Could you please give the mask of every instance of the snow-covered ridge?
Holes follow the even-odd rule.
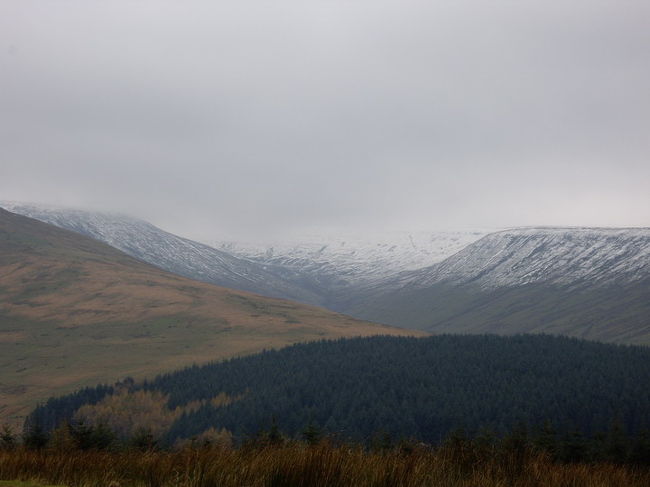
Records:
[[[443,282],[458,284],[475,284],[483,288],[492,288],[521,285],[541,282],[562,285],[586,284],[599,286],[634,282],[650,278],[650,228],[576,228],[542,227],[504,230],[487,235],[439,264],[400,276],[401,284],[416,287],[426,287]]]
[[[355,296],[362,300],[370,292],[391,292],[403,287],[424,288],[443,282],[455,285],[473,284],[485,289],[539,283],[594,286],[630,283],[650,278],[650,228],[592,228],[534,227],[503,230],[491,233],[485,230],[430,232],[386,232],[378,234],[344,235],[318,235],[268,242],[244,242],[217,240],[208,245],[170,234],[144,221],[126,216],[19,203],[0,202],[0,206],[8,210],[96,238],[137,258],[174,273],[225,286],[337,308]]]
[[[487,234],[487,230],[447,231],[441,232],[390,232],[350,235],[316,235],[270,242],[244,242],[217,240],[203,244],[168,233],[144,221],[124,215],[95,212],[46,205],[9,202],[0,202],[5,209],[98,239],[139,259],[178,274],[230,287],[317,304],[336,306],[337,296],[363,288],[379,285],[401,273],[427,267],[448,257]]]
[[[310,302],[318,301],[317,297],[268,270],[258,263],[239,258],[201,243],[180,237],[164,231],[145,221],[123,215],[11,202],[0,202],[0,207],[12,212],[86,235],[108,244],[134,257],[168,271],[188,277],[236,289],[245,290],[273,296],[290,298]]]
[[[292,240],[263,242],[217,241],[209,242],[212,246],[241,257],[269,265],[281,266],[322,280],[326,279],[333,285],[343,286],[374,283],[391,277],[401,272],[423,268],[447,258],[488,233],[484,230],[470,231],[420,232],[389,232],[378,234],[350,235],[311,235]]]

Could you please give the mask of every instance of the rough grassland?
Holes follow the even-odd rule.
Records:
[[[179,452],[111,453],[89,452],[0,452],[0,478],[28,480],[61,484],[72,487],[146,487],[234,487],[291,486],[318,487],[322,486],[361,487],[370,486],[431,487],[615,487],[647,487],[650,483],[650,471],[609,464],[553,464],[544,457],[533,455],[523,457],[495,455],[469,462],[462,451],[416,449],[408,452],[394,450],[383,453],[370,453],[358,447],[321,445],[317,446],[294,445],[263,448],[184,450]]]
[[[33,481],[20,481],[16,480],[8,481],[4,481],[0,480],[0,487],[64,487],[62,486],[47,485],[39,482]]]

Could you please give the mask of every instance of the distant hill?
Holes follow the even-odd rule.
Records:
[[[486,234],[481,231],[422,233],[399,233],[358,236],[318,236],[267,243],[214,242],[218,249],[169,234],[145,222],[128,217],[26,204],[0,203],[23,214],[88,235],[114,246],[139,259],[175,273],[204,281],[318,305],[362,319],[437,333],[553,333],[611,342],[650,344],[650,228],[518,228]]]
[[[425,338],[375,337],[302,344],[278,350],[167,374],[140,386],[131,387],[129,395],[101,387],[49,402],[33,414],[29,422],[49,429],[66,419],[85,417],[109,423],[124,410],[114,405],[139,402],[150,407],[153,417],[168,418],[168,441],[195,436],[211,428],[228,430],[242,440],[270,427],[274,419],[280,430],[297,437],[309,423],[341,438],[369,442],[375,434],[387,434],[394,440],[413,438],[435,444],[460,427],[472,435],[486,428],[499,435],[521,422],[531,427],[539,427],[549,420],[559,435],[579,430],[586,435],[608,430],[615,420],[629,433],[637,433],[650,425],[650,349],[590,342],[570,338],[535,335],[509,337],[445,335]],[[89,402],[96,406],[86,406],[75,417],[75,411]],[[142,416],[140,407],[133,412]]]
[[[137,260],[99,241],[0,209],[0,418],[16,417],[44,398],[100,381],[113,381],[126,376],[142,377],[188,365],[318,338],[381,334],[404,334],[409,332],[365,322],[318,308],[228,289],[174,275]]]
[[[300,282],[282,277],[282,271],[276,272],[273,265],[267,265],[233,255],[201,243],[177,236],[160,229],[145,221],[124,215],[80,210],[43,205],[9,202],[0,202],[0,208],[82,234],[110,245],[137,259],[182,276],[234,289],[248,291],[270,296],[296,300],[312,304],[320,304],[320,297]]]
[[[142,220],[123,215],[89,211],[36,204],[0,201],[0,206],[10,211],[89,236],[108,244],[138,259],[183,276],[232,288],[324,306],[334,310],[341,309],[352,295],[360,294],[391,279],[400,272],[417,270],[434,264],[453,254],[486,234],[485,230],[426,232],[387,232],[375,234],[337,235],[317,235],[296,239],[286,238],[271,242],[247,242],[216,240],[207,245],[168,233]]]
[[[403,274],[382,284],[381,288],[360,297],[342,309],[355,316],[433,332],[510,334],[525,332],[561,334],[605,341],[650,344],[650,229],[550,228],[528,228],[498,232],[486,236],[436,265]]]
[[[339,235],[316,234],[295,238],[282,238],[266,242],[248,242],[219,240],[212,243],[215,247],[243,258],[285,270],[292,275],[302,275],[330,306],[336,307],[341,299],[340,295],[361,288],[371,287],[393,277],[401,272],[421,269],[443,260],[485,235],[486,230],[464,230],[466,231],[410,232],[389,231],[378,233],[358,233]]]

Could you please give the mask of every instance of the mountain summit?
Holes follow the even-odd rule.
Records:
[[[459,284],[475,284],[485,289],[541,283],[563,286],[605,286],[615,284],[630,284],[648,278],[650,274],[650,228],[621,229],[599,228],[549,228],[544,227],[506,230],[490,234],[436,265],[417,271],[405,278],[415,287],[424,287],[443,282]]]

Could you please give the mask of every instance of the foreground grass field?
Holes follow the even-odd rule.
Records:
[[[231,449],[206,448],[202,449],[187,449],[175,452],[81,452],[31,451],[21,450],[0,452],[0,478],[77,487],[161,487],[302,486],[306,487],[331,486],[399,486],[490,487],[495,486],[532,487],[611,487],[615,486],[646,487],[650,484],[650,470],[607,464],[554,464],[544,456],[527,453],[495,453],[481,457],[462,449],[443,448],[434,450],[423,447],[399,448],[382,452],[369,452],[359,447],[337,446],[322,443],[315,446],[293,444],[284,446]],[[10,483],[1,485],[31,486],[40,484]]]
[[[0,487],[63,487],[65,486],[60,486],[46,485],[39,482],[32,481],[28,481],[22,482],[24,481],[11,480],[13,481],[0,481]]]

